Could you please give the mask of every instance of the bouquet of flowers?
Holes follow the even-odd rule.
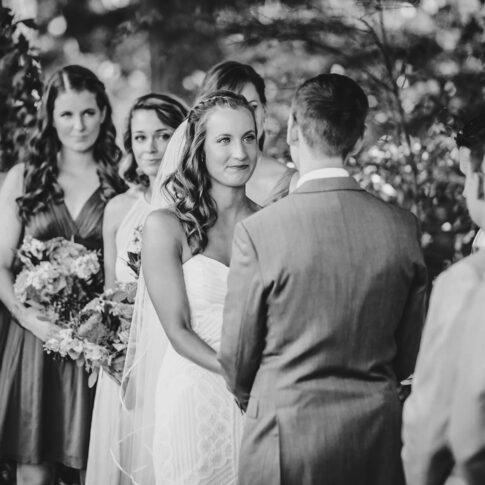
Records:
[[[47,341],[44,346],[47,352],[54,352],[63,357],[69,356],[74,359],[90,373],[88,384],[92,387],[96,382],[100,367],[104,367],[107,372],[119,383],[121,379],[121,373],[123,369],[124,357],[128,343],[129,333],[136,291],[136,283],[120,285],[114,290],[108,290],[93,299],[83,307],[73,320],[71,327],[62,330]]]
[[[61,237],[43,241],[27,236],[17,252],[15,264],[18,273],[14,284],[14,291],[17,297],[23,304],[40,308],[46,315],[50,315],[59,326],[68,328],[71,324],[72,319],[102,288],[102,278],[101,267],[97,252],[88,250],[85,246]]]

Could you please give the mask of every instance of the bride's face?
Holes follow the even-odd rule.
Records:
[[[258,153],[255,122],[250,112],[242,107],[234,109],[217,107],[209,113],[206,122],[206,136],[204,146],[205,157],[207,170],[213,182],[232,187],[239,187],[244,186],[250,177],[255,167]]]
[[[153,110],[139,109],[133,113],[131,121],[131,140],[134,157],[139,169],[145,174],[150,177],[155,177],[170,139],[174,131],[172,128],[166,125],[161,121]]]

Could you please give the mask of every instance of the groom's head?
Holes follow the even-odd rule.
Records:
[[[292,103],[288,132],[288,143],[293,150],[302,140],[314,154],[329,157],[338,157],[343,159],[352,152],[357,143],[364,133],[368,106],[367,96],[359,85],[347,76],[335,74],[321,74],[304,82],[297,90]]]

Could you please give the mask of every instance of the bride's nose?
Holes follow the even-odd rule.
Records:
[[[242,141],[237,142],[237,140],[234,144],[233,152],[232,154],[233,158],[240,160],[244,160],[247,156],[247,152],[245,147]]]

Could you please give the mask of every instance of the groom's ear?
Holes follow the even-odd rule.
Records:
[[[296,114],[292,111],[291,111],[289,116],[287,128],[287,135],[286,140],[288,145],[290,146],[295,145],[298,141],[299,137],[299,133],[297,121],[295,115]]]
[[[362,148],[364,141],[364,132],[357,140],[354,145],[354,146],[349,153],[348,156],[353,156],[359,153]]]

